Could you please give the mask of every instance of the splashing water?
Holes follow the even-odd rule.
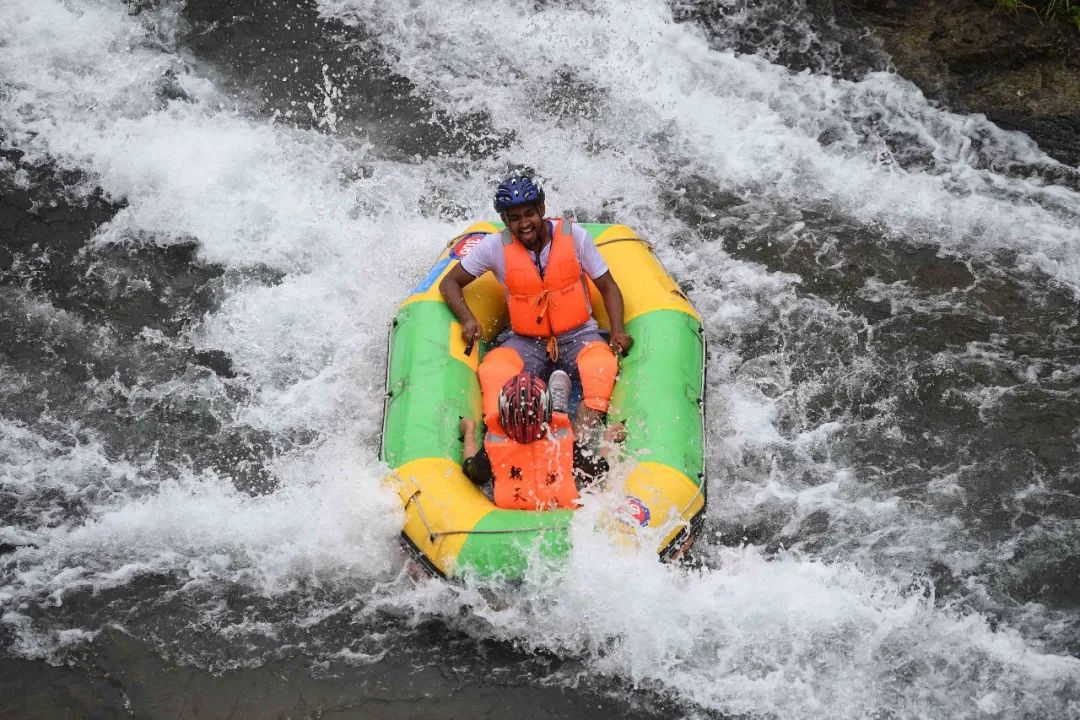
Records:
[[[64,661],[119,626],[176,661],[215,669],[258,666],[292,654],[370,664],[432,618],[468,638],[567,661],[544,682],[672,702],[684,714],[766,717],[1069,717],[1080,701],[1075,569],[1077,376],[1080,203],[1076,173],[1045,156],[1027,137],[934,106],[872,53],[851,53],[845,32],[800,3],[785,12],[738,3],[493,2],[449,3],[330,1],[249,18],[201,3],[0,0],[0,182],[20,221],[5,272],[0,322],[12,342],[0,368],[0,617],[6,655]],[[594,528],[599,496],[575,517],[570,564],[493,601],[485,589],[409,580],[396,539],[401,515],[377,456],[386,328],[398,301],[467,220],[486,216],[492,178],[522,162],[546,178],[551,210],[571,209],[583,220],[628,222],[647,235],[701,312],[709,335],[709,519],[694,568],[659,566],[649,554],[617,551]]]

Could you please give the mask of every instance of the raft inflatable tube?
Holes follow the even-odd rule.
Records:
[[[465,299],[483,328],[480,347],[467,355],[460,324],[439,293],[438,284],[453,264],[466,255],[485,234],[502,231],[502,224],[484,222],[473,225],[451,241],[430,271],[403,302],[392,323],[389,340],[381,458],[392,470],[386,481],[397,492],[404,506],[403,543],[424,567],[441,577],[510,580],[521,578],[532,556],[556,562],[570,552],[569,527],[574,510],[533,511],[500,509],[463,474],[459,418],[481,416],[481,395],[477,372],[480,356],[508,322],[504,290],[489,271],[464,288]],[[705,336],[698,314],[652,252],[650,245],[625,225],[581,224],[590,234],[624,294],[624,325],[636,342],[622,359],[609,410],[609,422],[624,421],[628,433],[622,450],[633,466],[621,487],[626,496],[615,521],[607,525],[636,536],[642,527],[653,529],[649,537],[662,537],[656,549],[661,561],[678,557],[693,541],[704,519],[706,500],[703,441]],[[602,300],[590,281],[592,308],[603,331],[609,326]]]

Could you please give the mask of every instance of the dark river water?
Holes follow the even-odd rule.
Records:
[[[1028,137],[928,102],[862,30],[835,24],[818,3],[729,0],[384,0],[0,0],[0,718],[464,718],[1080,718],[1080,171],[1048,158]],[[652,553],[617,550],[581,510],[568,567],[504,593],[412,577],[397,539],[402,515],[378,458],[387,324],[448,239],[489,211],[493,181],[522,164],[546,180],[551,212],[573,211],[581,221],[629,223],[650,240],[700,311],[708,334],[708,520],[691,566],[660,566]]]

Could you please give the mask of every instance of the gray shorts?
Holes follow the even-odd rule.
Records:
[[[516,351],[523,361],[525,370],[546,380],[554,370],[560,369],[568,373],[576,390],[580,388],[580,376],[576,360],[579,353],[588,344],[595,341],[607,342],[592,322],[582,327],[557,336],[559,348],[559,359],[554,362],[550,360],[547,350],[547,339],[522,336],[516,334],[509,328],[505,330],[496,338],[495,347],[507,347]]]

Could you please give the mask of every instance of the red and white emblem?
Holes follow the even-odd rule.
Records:
[[[649,508],[639,499],[629,495],[617,511],[617,518],[631,526],[644,527],[648,526],[651,516]]]
[[[466,256],[480,241],[485,235],[485,233],[471,233],[461,237],[450,251],[450,256],[455,259],[460,259]]]

